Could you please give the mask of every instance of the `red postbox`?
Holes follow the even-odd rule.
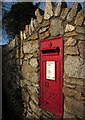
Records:
[[[63,41],[61,35],[60,37],[50,38],[51,39],[41,40],[40,43],[40,107],[48,111],[61,117],[63,116],[63,96],[62,92],[63,82]]]

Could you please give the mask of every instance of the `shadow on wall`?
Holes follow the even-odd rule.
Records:
[[[3,78],[2,87],[2,94],[3,92],[2,99],[2,104],[3,102],[2,107],[3,107],[2,112],[2,119],[5,120],[22,120],[23,118],[23,105],[21,92],[20,81],[21,74],[20,71],[21,67],[20,69],[20,62],[19,57],[17,60],[17,57],[15,57],[17,46],[20,44],[20,40],[19,42],[17,39],[13,41],[15,42],[10,44],[12,46],[3,46],[2,51],[3,49],[2,53],[3,51],[2,56],[3,61],[2,64],[2,80]],[[18,47],[19,52],[18,50],[18,55],[20,55],[19,51],[20,52],[19,48]],[[14,47],[15,45],[16,47]]]

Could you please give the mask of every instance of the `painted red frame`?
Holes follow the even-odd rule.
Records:
[[[62,118],[63,116],[63,95],[62,91],[63,83],[63,41],[62,36],[60,36],[58,37],[51,38],[49,39],[41,40],[40,43],[40,97],[39,106],[44,109],[51,112],[52,113]],[[55,74],[56,72],[55,77],[55,81],[53,80],[46,79],[46,61],[55,61]],[[49,52],[43,53],[43,51],[52,50],[57,50],[55,49],[59,48],[59,51],[55,52]]]

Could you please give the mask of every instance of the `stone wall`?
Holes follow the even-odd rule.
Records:
[[[35,13],[36,17],[36,19],[32,18],[30,24],[25,26],[25,30],[24,31],[20,31],[20,37],[21,38],[17,37],[13,40],[7,46],[3,48],[4,53],[3,57],[4,61],[4,72],[6,76],[3,76],[4,80],[3,84],[4,88],[7,92],[7,95],[10,100],[10,103],[12,103],[13,107],[21,118],[28,120],[28,118],[54,118],[54,120],[57,116],[51,113],[40,108],[39,107],[39,92],[40,88],[39,81],[39,68],[40,70],[39,61],[39,44],[40,40],[41,40],[54,37],[61,36],[63,37],[64,45],[64,72],[63,76],[64,82],[63,90],[62,91],[64,95],[64,113],[63,118],[75,118],[73,119],[81,118],[85,118],[85,109],[84,111],[85,103],[85,95],[84,91],[85,87],[85,71],[84,73],[85,65],[85,32],[84,34],[85,26],[85,12],[81,9],[81,5],[78,3],[76,1],[72,8],[67,8],[67,4],[63,2],[59,2],[57,6],[52,6],[54,5],[50,2],[46,2],[45,10],[43,16],[41,16],[39,10],[37,9]]]

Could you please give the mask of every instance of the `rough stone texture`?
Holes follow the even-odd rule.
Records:
[[[20,33],[20,39],[23,40],[23,35],[21,30]]]
[[[77,46],[73,47],[66,47],[65,52],[65,53],[69,55],[69,54],[72,55],[78,55],[79,53]]]
[[[46,32],[45,31],[49,28],[47,27],[40,29],[39,32],[40,33]]]
[[[68,111],[69,112],[70,112],[74,115],[76,115],[81,118],[85,118],[84,114],[85,115],[84,107],[85,107],[83,104],[82,104],[71,98],[67,97],[65,99],[65,104]],[[70,104],[69,105],[69,103],[70,103]]]
[[[28,104],[30,97],[28,93],[29,92],[23,92],[25,93],[21,95],[23,95],[22,98],[27,104]]]
[[[78,45],[79,49],[80,55],[82,58],[85,58],[85,41],[79,41]]]
[[[71,10],[68,14],[67,17],[67,21],[70,22],[71,22],[76,14],[79,3],[77,2],[75,2],[74,5]]]
[[[27,60],[33,57],[33,54],[28,54],[30,55],[25,55],[24,60]]]
[[[29,25],[29,35],[33,34],[32,33],[31,29],[31,25]]]
[[[38,34],[37,33],[33,33],[29,39],[34,40],[38,39]]]
[[[64,67],[65,72],[69,77],[80,78],[85,78],[85,74],[84,71],[85,67],[85,63],[82,61],[84,60],[77,56],[68,56],[65,62]]]
[[[75,36],[76,36],[76,32],[69,32],[63,35],[66,37]]]
[[[31,95],[31,99],[38,105],[39,101],[39,95],[38,97],[37,93],[35,93]]]
[[[34,27],[37,28],[38,26],[38,24],[37,19],[34,19]]]
[[[81,9],[78,13],[75,20],[75,24],[81,26],[83,22],[84,18],[84,11]]]
[[[29,64],[28,65],[28,61],[24,61],[23,63],[22,70],[22,75],[25,79],[29,79],[30,77],[30,72],[34,71],[33,70]]]
[[[20,51],[18,59],[19,58],[23,58],[24,56],[22,49],[21,47]]]
[[[73,119],[74,118],[75,120],[75,116],[69,113],[64,111],[64,118],[67,119],[67,118],[70,119],[68,118]]]
[[[27,91],[31,92],[29,93],[31,94],[38,93],[38,92],[37,88],[30,85],[31,86],[27,86]]]
[[[26,25],[25,28],[26,33],[29,32],[29,25]]]
[[[33,18],[31,18],[30,27],[31,25],[31,30],[33,33],[34,29],[34,25]]]
[[[76,30],[74,30],[78,33],[80,33],[85,34],[85,27],[82,27],[76,26]]]
[[[23,31],[23,38],[25,41],[26,37],[27,39],[25,31]]]
[[[36,72],[32,72],[34,73],[31,73],[30,78],[33,83],[38,83],[39,82],[39,78],[37,73]],[[33,67],[36,67],[38,65],[37,61],[34,62],[37,62],[32,64],[32,60],[29,62],[31,62],[30,65],[31,63]]]
[[[60,15],[62,2],[59,2],[56,8],[55,7],[55,11],[54,16],[59,16]]]
[[[64,18],[66,18],[68,13],[70,9],[71,8],[64,8],[61,13],[60,17],[64,20],[66,19]]]
[[[65,32],[73,31],[75,28],[73,25],[67,24],[65,30]]]
[[[85,86],[85,82],[83,80],[76,78],[78,79],[72,78],[65,78],[64,81],[70,84],[83,86],[84,84]]]
[[[37,67],[38,65],[38,63],[37,58],[32,58],[30,61],[30,65],[33,67]]]
[[[37,18],[38,23],[41,23],[43,19],[43,18],[40,14],[39,10],[38,8],[35,12],[35,14]]]
[[[63,22],[59,19],[55,18],[51,20],[50,27],[50,32],[51,36],[63,35],[64,31],[64,30],[61,24]]]
[[[50,23],[49,20],[47,20],[42,23],[42,27],[46,27],[49,26]]]
[[[65,96],[69,96],[74,98],[78,100],[84,100],[85,99],[82,95],[81,92],[79,92],[75,90],[64,87],[63,90],[63,92]]]
[[[78,40],[85,41],[85,35],[81,34],[78,34],[76,37]]]
[[[47,32],[40,34],[39,35],[40,40],[41,39],[45,39],[45,38],[49,37],[49,32],[47,30]]]
[[[38,51],[38,47],[39,47],[38,41],[32,42],[31,40],[28,44],[28,42],[23,44],[23,49],[24,53],[33,53],[37,51]]]
[[[48,19],[53,16],[53,13],[52,8],[53,10],[51,0],[49,0],[49,3],[48,0],[46,0],[45,9],[44,15],[44,19]]]
[[[29,102],[29,103],[33,111],[38,114],[38,112],[39,114],[41,109],[37,107],[39,106],[36,106],[32,100]]]
[[[77,40],[71,37],[70,36],[65,44],[65,46],[74,46],[77,42]]]
[[[85,27],[85,19],[83,24],[84,24]]]

